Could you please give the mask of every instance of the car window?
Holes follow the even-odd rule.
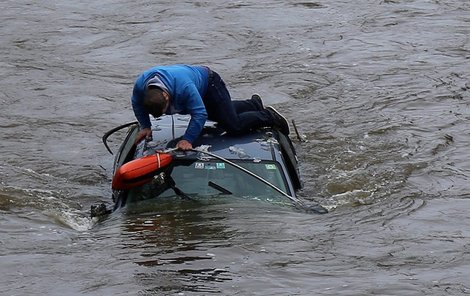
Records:
[[[171,171],[171,177],[176,187],[187,195],[210,196],[222,194],[231,194],[240,197],[250,197],[266,199],[275,198],[283,198],[281,194],[271,187],[247,173],[227,163],[213,160],[215,161],[196,161],[175,163]],[[282,171],[277,163],[261,161],[260,162],[246,161],[238,161],[235,163],[254,173],[285,192],[287,192],[285,182]],[[133,189],[131,195],[136,199],[147,199],[146,195],[166,197],[175,196],[175,192],[164,183],[153,182],[138,189]]]

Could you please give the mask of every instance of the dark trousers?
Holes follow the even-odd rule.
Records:
[[[273,120],[270,115],[257,100],[250,99],[246,100],[232,100],[229,92],[224,82],[218,73],[210,70],[208,87],[205,95],[203,99],[209,119],[218,123],[227,133],[236,134],[241,134],[247,132],[252,129],[269,126],[273,125]]]

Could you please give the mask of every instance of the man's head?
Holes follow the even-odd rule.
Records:
[[[160,88],[156,87],[149,86],[147,89],[146,94],[144,98],[143,105],[147,112],[156,118],[162,116],[169,104],[169,95]]]

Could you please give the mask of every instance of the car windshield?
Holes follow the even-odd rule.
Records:
[[[180,161],[176,162],[171,171],[171,178],[161,176],[150,183],[138,188],[132,189],[130,193],[131,200],[139,200],[146,199],[157,196],[164,197],[170,197],[178,195],[173,188],[176,187],[178,191],[189,196],[213,196],[221,194],[232,195],[239,197],[250,197],[266,199],[279,198],[283,198],[283,195],[273,188],[249,174],[225,162],[212,160],[210,161]],[[257,162],[249,161],[237,161],[236,164],[254,173],[288,194],[282,171],[277,163],[263,161]],[[175,184],[172,189],[171,183]]]

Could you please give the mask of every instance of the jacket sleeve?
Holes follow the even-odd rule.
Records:
[[[198,138],[201,133],[205,123],[207,119],[207,112],[204,105],[202,98],[197,88],[194,84],[187,84],[184,88],[183,96],[186,100],[185,104],[186,109],[185,111],[191,115],[191,119],[184,135],[183,134],[183,139],[187,140],[188,142],[192,143]]]
[[[138,82],[136,82],[134,86],[132,95],[131,100],[132,107],[136,118],[138,121],[141,129],[148,128],[152,127],[151,126],[151,121],[150,123],[149,113],[143,108],[144,92],[143,87],[140,86]]]

